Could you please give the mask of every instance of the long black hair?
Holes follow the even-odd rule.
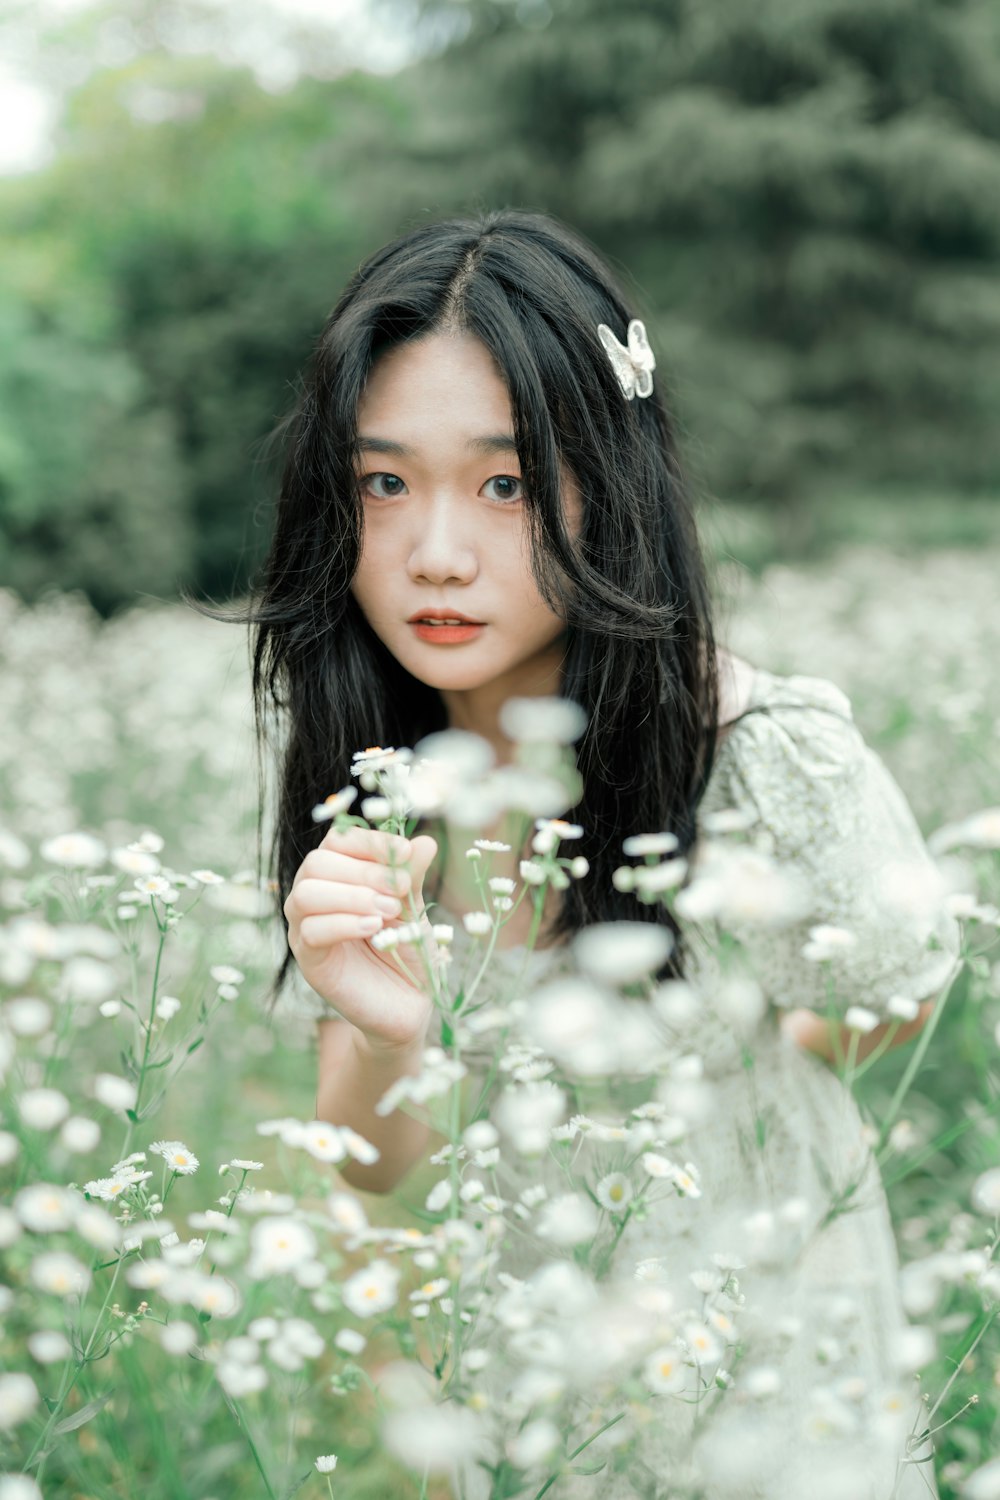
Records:
[[[363,509],[356,476],[358,402],[375,361],[391,347],[436,332],[470,333],[488,348],[507,385],[524,485],[532,570],[543,598],[566,622],[562,693],[583,707],[588,725],[575,750],[584,788],[580,803],[564,815],[586,830],[571,852],[585,854],[591,871],[566,889],[550,937],[562,940],[589,923],[627,918],[668,922],[677,939],[669,972],[683,973],[683,938],[669,914],[613,887],[611,878],[629,834],[670,830],[684,854],[695,841],[697,808],[714,764],[718,710],[716,651],[705,566],[666,402],[661,354],[652,397],[627,400],[596,330],[605,322],[623,343],[635,309],[598,251],[559,221],[542,213],[505,209],[419,225],[377,251],[352,276],[323,328],[301,377],[295,406],[278,429],[285,457],[271,545],[246,612],[234,617],[252,625],[253,690],[259,761],[277,754],[280,767],[268,870],[280,910],[304,856],[324,835],[310,809],[331,792],[349,784],[352,752],[372,744],[407,746],[448,724],[441,695],[405,670],[371,630],[350,590],[362,549]],[[560,460],[573,474],[582,499],[582,528],[574,542],[565,529],[560,494]],[[287,951],[271,988],[277,998],[294,959]]]

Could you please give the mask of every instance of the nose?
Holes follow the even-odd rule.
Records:
[[[478,553],[472,541],[470,507],[466,496],[452,498],[442,494],[434,497],[424,507],[414,507],[414,516],[417,524],[408,560],[409,573],[414,582],[438,585],[453,581],[465,584],[473,581],[479,572]]]

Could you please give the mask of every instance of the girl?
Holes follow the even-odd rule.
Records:
[[[352,1162],[342,1175],[354,1186],[386,1192],[432,1147],[429,1130],[404,1113],[376,1116],[373,1105],[400,1075],[417,1072],[433,1018],[430,1002],[369,939],[406,916],[400,898],[455,918],[477,905],[460,831],[428,824],[411,840],[360,830],[320,837],[310,809],[333,788],[349,785],[353,752],[365,745],[406,746],[445,726],[473,731],[510,759],[499,710],[508,698],[561,695],[582,706],[587,722],[576,750],[583,798],[568,814],[590,872],[547,899],[531,979],[568,968],[567,940],[587,924],[624,918],[669,922],[676,938],[670,973],[691,976],[712,965],[695,923],[682,924],[612,883],[627,836],[669,829],[687,854],[709,814],[735,808],[811,893],[802,922],[740,932],[769,1004],[755,1033],[752,1079],[726,1025],[707,1011],[677,1019],[712,1086],[713,1107],[685,1139],[703,1190],[677,1235],[653,1214],[621,1239],[622,1259],[665,1258],[680,1279],[705,1267],[709,1250],[740,1251],[761,1212],[808,1214],[869,1163],[850,1209],[817,1235],[791,1280],[753,1283],[774,1324],[755,1331],[778,1381],[759,1395],[752,1442],[742,1428],[738,1464],[717,1427],[712,1445],[692,1458],[690,1407],[673,1402],[646,1450],[648,1491],[621,1476],[585,1481],[581,1495],[668,1494],[681,1478],[705,1496],[877,1500],[934,1493],[926,1449],[872,1440],[890,1419],[876,1404],[898,1382],[894,1342],[902,1325],[895,1248],[882,1187],[853,1100],[823,1059],[838,1042],[820,1016],[830,994],[912,1017],[894,1036],[910,1037],[957,967],[957,932],[936,903],[893,899],[890,869],[933,877],[930,858],[901,791],[856,730],[844,693],[824,678],[778,675],[735,658],[715,641],[709,588],[655,359],[606,263],[579,237],[543,214],[507,211],[423,225],[375,253],[351,279],[322,332],[286,432],[287,452],[273,542],[255,609],[254,692],[260,730],[282,719],[286,732],[277,815],[275,867],[289,941],[275,990],[319,1018],[318,1118],[353,1127],[380,1148],[374,1167]],[[507,817],[478,832],[510,846],[489,873],[515,877],[530,848]],[[495,971],[525,958],[521,918],[504,928]],[[820,963],[802,951],[814,926],[848,932]]]

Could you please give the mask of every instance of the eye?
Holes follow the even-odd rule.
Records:
[[[405,483],[396,475],[383,471],[378,471],[361,476],[360,485],[363,493],[371,494],[378,498],[394,498],[405,491]],[[379,481],[385,482],[386,488],[381,491],[372,487]]]
[[[503,503],[510,503],[523,498],[523,483],[521,479],[511,475],[497,475],[490,478],[484,487],[491,485],[496,485],[501,487],[498,493],[488,497]]]

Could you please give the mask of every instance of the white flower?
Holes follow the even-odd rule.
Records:
[[[476,839],[473,842],[476,849],[488,852],[510,852],[512,846],[502,842],[483,839]],[[466,850],[467,855],[471,853],[471,850]]]
[[[571,1246],[583,1243],[593,1237],[598,1227],[598,1216],[594,1204],[581,1193],[566,1193],[549,1200],[540,1211],[536,1227],[540,1236],[562,1246]]]
[[[802,948],[802,955],[810,961],[819,962],[835,958],[844,952],[856,947],[857,941],[855,934],[843,928],[827,924],[820,924],[809,928],[809,940]]]
[[[644,978],[661,966],[669,956],[673,945],[673,934],[667,927],[645,922],[616,921],[591,925],[578,933],[572,943],[574,953],[582,969],[597,981],[613,985],[628,984]]]
[[[537,854],[547,854],[553,852],[560,841],[576,839],[583,837],[584,830],[581,826],[569,823],[561,819],[538,818],[535,824],[537,831],[532,840],[532,849]]]
[[[694,1358],[699,1364],[712,1363],[719,1359],[721,1352],[720,1346],[711,1329],[701,1323],[690,1323],[683,1330],[684,1340]]]
[[[224,964],[212,965],[209,971],[211,977],[219,984],[232,985],[237,985],[243,982],[245,976],[243,972],[232,966]]]
[[[91,835],[80,832],[71,832],[52,837],[42,842],[38,850],[44,860],[70,868],[92,868],[102,865],[107,860],[107,847],[102,841]]]
[[[111,863],[124,872],[139,877],[159,874],[161,867],[160,861],[156,855],[147,851],[127,847],[112,849],[110,857]]]
[[[511,895],[515,889],[515,881],[509,877],[497,876],[491,877],[488,881],[488,885],[491,891],[498,895]]]
[[[973,1207],[978,1211],[988,1216],[1000,1217],[1000,1168],[993,1168],[982,1173],[975,1181],[972,1188],[971,1196]]]
[[[190,871],[192,878],[201,884],[208,885],[216,885],[225,883],[225,878],[210,869],[204,868]]]
[[[316,1120],[303,1124],[296,1143],[302,1147],[317,1160],[327,1162],[340,1162],[347,1153],[341,1131],[330,1123]]]
[[[248,1364],[224,1361],[220,1361],[216,1368],[217,1379],[231,1398],[238,1399],[266,1388],[268,1383],[267,1373],[263,1366],[252,1363]]]
[[[902,995],[893,995],[886,1004],[886,1010],[889,1016],[904,1022],[910,1022],[918,1017],[920,1006],[918,1001],[910,997]]]
[[[502,704],[499,716],[500,729],[507,737],[519,743],[542,742],[569,744],[577,740],[586,730],[587,716],[582,707],[571,700],[556,696],[534,697],[512,697]]]
[[[8,830],[0,828],[0,863],[12,869],[24,869],[30,861],[30,850],[24,842]]]
[[[149,1148],[150,1151],[161,1156],[174,1173],[180,1175],[192,1175],[200,1165],[198,1158],[182,1142],[174,1140],[170,1141],[165,1140],[152,1143]]]
[[[110,1177],[92,1180],[84,1183],[84,1191],[90,1198],[97,1198],[104,1201],[112,1201],[126,1192],[134,1184],[131,1176],[124,1174],[115,1174]]]
[[[499,1140],[499,1134],[495,1125],[486,1119],[481,1119],[469,1124],[462,1133],[462,1139],[470,1151],[486,1150],[495,1145]]]
[[[424,1284],[409,1294],[409,1300],[413,1302],[430,1302],[443,1296],[450,1286],[450,1280],[446,1277],[439,1277]]]
[[[632,1200],[632,1188],[627,1177],[621,1173],[610,1173],[597,1184],[595,1192],[600,1204],[610,1212],[621,1213]]]
[[[82,1297],[87,1291],[90,1281],[90,1272],[75,1256],[62,1252],[47,1252],[35,1257],[30,1268],[30,1275],[33,1282],[40,1290],[62,1296],[78,1294]]]
[[[17,1036],[34,1037],[43,1035],[50,1027],[52,1018],[51,1008],[42,1000],[29,996],[19,996],[9,1000],[3,1010],[3,1020]]]
[[[451,1472],[457,1466],[482,1454],[484,1437],[481,1419],[470,1408],[451,1403],[437,1405],[424,1402],[412,1408],[393,1411],[385,1420],[382,1430],[385,1445],[395,1457],[418,1472],[442,1473]]]
[[[644,1380],[651,1390],[659,1394],[669,1394],[678,1392],[683,1389],[687,1382],[687,1373],[679,1351],[675,1346],[669,1344],[660,1347],[651,1352],[644,1365]]]
[[[864,1034],[870,1033],[880,1022],[879,1016],[867,1007],[855,1005],[847,1008],[844,1018],[845,1024],[848,1029]]]
[[[493,918],[489,913],[478,911],[473,911],[463,915],[462,921],[465,929],[470,935],[480,936],[490,933],[493,927]]]
[[[327,1198],[327,1210],[333,1223],[337,1229],[350,1233],[360,1234],[369,1226],[364,1209],[359,1199],[352,1194],[344,1192],[334,1192]]]
[[[156,1005],[156,1016],[158,1020],[168,1021],[181,1010],[181,1001],[176,997],[165,995],[158,998]]]
[[[315,1258],[317,1247],[316,1237],[311,1228],[298,1220],[288,1217],[275,1216],[258,1222],[251,1231],[251,1255],[247,1271],[255,1280],[271,1274],[293,1270],[304,1262]]]
[[[235,1168],[245,1171],[254,1171],[263,1170],[264,1163],[255,1160],[234,1158],[230,1161],[229,1165]]]
[[[93,1095],[97,1102],[116,1112],[123,1113],[129,1109],[134,1109],[137,1095],[135,1085],[121,1076],[107,1073],[100,1073],[95,1076],[93,1083]]]
[[[334,1471],[337,1465],[337,1456],[334,1454],[320,1456],[315,1459],[315,1467],[319,1473],[329,1473]]]
[[[349,1154],[356,1160],[365,1164],[371,1164],[379,1160],[381,1154],[378,1148],[357,1132],[347,1126],[340,1126],[340,1137]]]
[[[560,1445],[560,1434],[555,1424],[546,1418],[538,1418],[526,1424],[508,1440],[506,1447],[508,1457],[518,1468],[529,1469],[545,1462],[556,1452]]]
[[[43,1182],[32,1184],[21,1189],[13,1199],[13,1209],[21,1223],[30,1230],[37,1233],[66,1230],[71,1227],[79,1201],[69,1190],[62,1186]]]
[[[335,1336],[333,1342],[335,1347],[345,1353],[352,1355],[360,1354],[367,1344],[367,1340],[359,1331],[348,1328],[342,1328]]]
[[[363,799],[360,805],[360,810],[363,817],[370,822],[377,822],[390,818],[393,810],[392,804],[386,797],[373,795]]]
[[[29,1375],[19,1372],[0,1373],[0,1429],[7,1430],[18,1425],[31,1415],[39,1401],[39,1394],[35,1383]]]
[[[376,1259],[367,1267],[356,1272],[344,1282],[341,1291],[344,1306],[358,1317],[372,1316],[387,1310],[395,1304],[398,1294],[399,1271],[391,1264],[383,1259]]]
[[[668,832],[629,836],[622,843],[623,852],[631,857],[661,854],[673,854],[679,847],[679,840],[675,834]]]
[[[971,1473],[964,1482],[961,1492],[962,1500],[1000,1500],[1000,1457],[995,1457]]]
[[[0,1475],[0,1500],[43,1500],[42,1493],[34,1479],[25,1474],[5,1473]]]
[[[526,885],[541,886],[548,878],[548,873],[543,866],[535,861],[522,859],[519,863],[519,872],[522,880]]]
[[[747,1396],[757,1399],[763,1398],[779,1393],[782,1384],[779,1370],[772,1366],[761,1365],[744,1370],[741,1383],[742,1389]]]
[[[179,1318],[163,1326],[160,1331],[160,1344],[166,1352],[175,1355],[185,1355],[198,1345],[198,1334],[193,1325]]]
[[[589,873],[590,867],[589,861],[583,856],[576,856],[570,861],[569,868],[569,872],[572,877],[576,879],[581,879]]]
[[[991,849],[1000,849],[1000,806],[982,810],[957,823],[947,825],[935,831],[928,840],[928,846],[934,854],[959,845]]]
[[[53,1329],[42,1329],[34,1332],[27,1338],[27,1346],[34,1359],[43,1365],[69,1359],[73,1351],[69,1341],[61,1331]]]
[[[0,1130],[0,1166],[6,1165],[15,1160],[20,1150],[20,1143],[17,1137],[10,1132]]]
[[[36,1130],[47,1131],[60,1124],[69,1113],[70,1107],[69,1101],[59,1090],[41,1087],[25,1091],[17,1098],[18,1111],[24,1124]]]
[[[509,1087],[502,1092],[493,1111],[494,1122],[503,1135],[519,1153],[528,1156],[540,1155],[548,1149],[550,1131],[565,1115],[566,1097],[554,1083],[541,1081],[517,1087]]]
[[[434,1213],[443,1211],[451,1201],[452,1195],[451,1183],[449,1178],[442,1178],[432,1187],[425,1200],[425,1206],[428,1211]]]
[[[333,820],[339,813],[346,811],[352,804],[358,795],[356,787],[348,786],[339,792],[330,795],[321,803],[312,808],[311,815],[313,821],[318,822]]]

